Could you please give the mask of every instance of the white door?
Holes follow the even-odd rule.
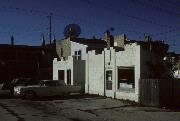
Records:
[[[105,92],[105,96],[114,98],[114,93],[113,84],[113,80],[112,75],[113,71],[111,70],[106,70],[106,74],[105,83],[105,89],[106,87]]]

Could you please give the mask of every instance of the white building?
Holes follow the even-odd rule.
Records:
[[[86,73],[85,92],[91,94],[96,94],[114,98],[121,99],[125,99],[137,102],[139,102],[139,98],[140,94],[139,92],[140,88],[140,79],[156,78],[160,74],[156,72],[154,68],[158,68],[157,64],[163,59],[163,54],[159,56],[159,53],[156,53],[158,49],[161,49],[161,46],[158,48],[149,43],[140,42],[140,43],[135,42],[133,43],[125,44],[124,46],[124,50],[119,51],[114,47],[109,48],[111,49],[104,49],[101,54],[96,54],[95,51],[89,51],[87,55],[86,64]],[[151,50],[153,46],[153,49],[154,47],[155,51]],[[163,45],[162,43],[159,44]]]
[[[84,87],[83,85],[85,85],[85,60],[76,60],[72,58],[74,57],[69,56],[68,60],[63,60],[63,59],[62,57],[60,61],[58,61],[56,57],[53,61],[53,80],[64,80],[66,84],[71,85],[82,85],[82,88],[84,91]]]
[[[53,80],[64,80],[65,82],[66,83],[72,85],[80,85],[82,86],[82,90],[85,90],[85,66],[86,54],[88,50],[93,50],[93,49],[97,50],[102,51],[105,46],[106,48],[106,42],[102,40],[94,39],[75,38],[67,38],[67,39],[59,41],[59,42],[57,41],[56,45],[56,49],[60,59],[55,58],[53,61]]]
[[[62,41],[56,42],[56,49],[60,59],[55,58],[53,62],[53,80],[64,80],[67,84],[76,85],[81,85],[83,90],[87,93],[92,94],[97,94],[114,98],[121,99],[126,99],[134,101],[139,102],[139,92],[140,88],[139,87],[140,79],[144,79],[155,78],[160,77],[162,70],[161,64],[165,53],[167,49],[167,45],[160,41],[150,41],[151,38],[146,38],[145,41],[141,41],[127,40],[126,35],[113,37],[108,30],[105,34],[104,40],[94,39],[72,38],[68,38]]]
[[[105,49],[102,53],[103,54],[95,54],[95,50],[88,53],[86,63],[86,82],[85,91],[86,93],[103,95],[106,96],[114,98],[123,99],[127,99],[135,101],[138,101],[138,93],[139,87],[138,85],[140,77],[140,45],[136,45],[136,43],[132,43],[134,44],[129,44],[124,47],[124,51],[120,51],[116,52],[114,48],[110,48],[109,50]]]

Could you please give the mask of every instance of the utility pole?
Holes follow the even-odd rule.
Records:
[[[49,17],[48,15],[49,21],[49,34],[48,32],[49,36],[49,41],[51,45],[52,35],[52,21],[51,21],[53,13],[50,13]]]

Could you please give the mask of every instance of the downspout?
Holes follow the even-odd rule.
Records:
[[[106,80],[105,82],[106,78],[106,77],[105,73],[106,75],[105,70],[105,49],[104,52],[104,96],[106,96]]]
[[[115,87],[114,92],[114,98],[116,98],[117,84],[117,73],[116,60],[116,53],[114,49],[114,73],[115,77],[114,75],[115,82],[114,89]]]
[[[89,94],[89,52],[88,54],[88,58],[87,56],[88,60],[87,58],[88,64],[88,69],[87,70],[88,72],[86,72],[88,75],[88,94]]]

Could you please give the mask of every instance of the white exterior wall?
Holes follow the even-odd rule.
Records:
[[[80,72],[77,72],[78,69],[76,69],[76,73],[79,73],[75,75],[74,74],[74,70],[75,72],[74,67],[75,65],[73,64],[75,64],[73,60],[73,56],[75,53],[75,51],[77,51],[81,50],[81,59],[84,60],[86,59],[86,51],[87,45],[85,45],[74,42],[71,41],[71,54],[68,58],[67,60],[63,60],[63,59],[62,57],[60,61],[57,60],[57,58],[54,58],[53,63],[53,80],[58,80],[58,70],[64,70],[65,74],[64,77],[65,75],[64,79],[65,77],[65,83],[67,83],[67,70],[70,69],[71,71],[71,82],[72,86],[73,84],[74,79],[77,79],[79,75]],[[83,68],[85,68],[83,64],[82,66]],[[79,67],[80,69],[81,67],[81,66]],[[79,80],[82,81],[84,80]],[[80,63],[79,65],[81,65]],[[83,76],[85,76],[84,74]]]
[[[76,51],[82,50],[81,51],[81,55],[82,53],[81,58],[83,60],[87,59],[86,58],[86,51],[87,45],[85,45],[74,42],[71,41],[71,56],[73,56],[75,52]]]
[[[116,52],[116,68],[121,66],[124,67],[122,66],[130,67],[134,67],[135,71],[135,88],[134,92],[128,91],[117,90],[116,93],[116,98],[121,99],[126,99],[138,102],[139,100],[139,87],[140,71],[140,45],[136,45],[136,43],[134,43],[132,44],[126,45],[125,47],[125,51]],[[118,77],[117,70],[116,72],[116,78]]]
[[[65,73],[64,78],[65,83],[67,83],[67,71],[68,69],[72,70],[70,71],[73,72],[73,58],[70,56],[69,55],[68,60],[63,60],[63,59],[62,57],[60,61],[57,60],[57,58],[54,58],[53,63],[53,80],[58,80],[58,70],[64,70]],[[73,73],[72,74],[71,72],[71,85],[73,85],[73,79],[72,81],[73,77]]]
[[[124,49],[126,49],[124,51],[114,52],[116,51],[112,48],[110,48],[110,50],[105,49],[102,53],[102,54],[95,55],[95,51],[88,52],[86,64],[86,93],[103,95],[119,99],[127,99],[129,100],[138,102],[139,100],[139,89],[140,69],[140,45],[138,45],[135,43],[131,44],[125,45]],[[128,91],[118,90],[118,73],[117,71],[118,67],[134,67],[135,71],[135,87],[134,91]],[[108,70],[112,70],[112,90],[106,90],[104,89],[105,85],[105,72]]]
[[[86,93],[95,94],[104,95],[104,54],[99,55],[95,55],[95,51],[90,51],[90,53],[89,51],[87,55],[86,66],[86,74],[85,91]]]

